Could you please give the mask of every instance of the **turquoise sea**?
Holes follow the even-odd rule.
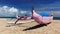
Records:
[[[56,20],[60,20],[60,17],[55,17],[52,19]]]
[[[17,18],[13,17],[0,17],[1,18],[5,18],[9,20],[15,20]],[[60,17],[55,17],[52,19],[56,20],[60,20]]]
[[[18,18],[12,17],[0,17],[1,18],[3,18],[7,20],[8,21],[14,20],[12,21],[14,21]]]

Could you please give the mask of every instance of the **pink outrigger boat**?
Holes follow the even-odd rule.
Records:
[[[52,22],[53,20],[53,14],[52,12],[50,16],[42,16],[35,12],[33,7],[32,9],[32,13],[31,11],[32,15],[32,16],[37,23],[41,24],[45,24],[46,25]],[[32,17],[26,17],[16,16],[17,20],[16,19],[15,24],[20,20],[32,19],[30,18]]]
[[[34,11],[34,8],[32,8],[32,15],[35,21],[40,24],[47,24],[52,22],[53,20],[53,13],[49,16],[48,17],[39,15],[39,14]]]
[[[47,24],[52,22],[53,20],[53,13],[51,13],[51,15],[47,17],[46,16],[42,16],[35,12],[33,7],[32,9],[32,16],[37,23],[42,24]],[[15,25],[17,21],[22,20],[31,19],[31,17],[23,17],[23,18],[19,16],[17,16],[17,20],[18,19],[15,23]]]

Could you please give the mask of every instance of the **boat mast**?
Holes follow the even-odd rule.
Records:
[[[33,19],[33,12],[34,14],[33,10],[34,12],[34,7],[32,5],[32,12],[31,10],[32,16]]]

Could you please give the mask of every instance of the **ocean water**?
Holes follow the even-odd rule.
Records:
[[[7,20],[8,21],[12,21],[13,20],[14,21],[18,19],[14,17],[0,17],[1,18],[3,18]]]
[[[60,20],[60,17],[55,17],[52,19],[56,20]]]
[[[16,20],[18,18],[12,17],[0,17],[0,18],[4,18],[8,20]],[[55,17],[52,19],[56,20],[60,20],[60,17]]]

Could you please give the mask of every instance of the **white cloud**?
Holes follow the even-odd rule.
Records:
[[[19,10],[13,7],[8,10],[11,12],[17,12]]]
[[[22,14],[26,14],[28,12],[26,11],[21,10],[20,13]]]
[[[29,14],[30,11],[20,10],[16,8],[13,7],[3,6],[1,7],[0,8],[0,17],[14,17],[18,15],[22,15]]]
[[[1,6],[3,7],[0,7],[0,17],[14,17],[15,15],[19,10],[17,8],[5,6]]]
[[[0,9],[0,17],[16,17],[14,16],[18,15],[19,12],[19,16],[20,15],[24,14],[22,15],[26,14],[30,14],[31,16],[31,12],[29,11],[20,10],[16,8],[12,7],[5,6],[1,6]],[[60,17],[60,11],[53,11],[54,15],[54,17]],[[49,12],[49,11],[48,10],[48,12]]]

